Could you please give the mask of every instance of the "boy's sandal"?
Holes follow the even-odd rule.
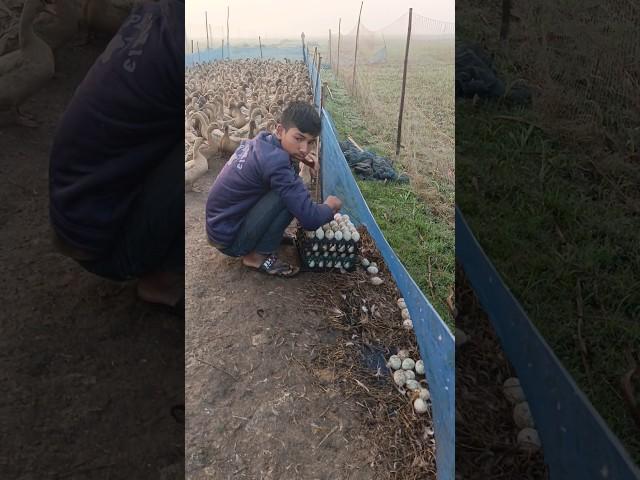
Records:
[[[299,271],[299,267],[293,266],[289,264],[278,259],[276,255],[269,255],[260,266],[258,269],[260,271],[266,273],[270,275],[275,275],[285,277],[290,277],[296,275]]]

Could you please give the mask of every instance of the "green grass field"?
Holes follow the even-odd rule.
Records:
[[[455,258],[454,231],[450,224],[441,217],[434,214],[416,193],[413,185],[358,180],[358,184],[373,214],[385,237],[413,278],[447,324],[453,328],[453,319],[447,306],[447,299],[452,293],[455,271]],[[389,155],[388,147],[382,138],[369,130],[369,124],[358,110],[357,103],[347,94],[345,89],[337,85],[331,73],[323,71],[323,80],[330,82],[333,98],[325,99],[325,108],[330,112],[342,140],[350,135],[361,146],[382,155]]]
[[[640,437],[620,388],[620,379],[630,367],[625,351],[640,346],[640,285],[637,274],[640,264],[640,218],[638,214],[640,168],[619,152],[582,147],[570,138],[555,134],[543,110],[532,108],[517,110],[498,104],[459,102],[456,106],[457,202],[482,246],[516,297],[563,364],[636,461],[640,463]],[[494,34],[476,31],[471,17],[458,28],[470,41],[493,37],[492,51],[500,52],[497,42],[499,2],[495,2]],[[497,68],[507,82],[523,75],[526,58],[513,58],[497,57]],[[519,69],[512,68],[515,61],[520,65]]]

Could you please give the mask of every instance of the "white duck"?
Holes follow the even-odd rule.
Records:
[[[20,48],[7,54],[0,56],[0,111],[10,116],[3,123],[16,123],[33,128],[39,124],[21,114],[19,107],[26,99],[38,91],[53,77],[55,69],[54,57],[51,49],[48,44],[33,32],[33,21],[42,10],[55,15],[56,13],[51,1],[43,0],[26,0],[20,17],[19,34]]]

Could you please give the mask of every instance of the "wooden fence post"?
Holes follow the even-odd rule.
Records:
[[[401,146],[401,137],[402,125],[403,113],[405,94],[406,83],[407,69],[409,49],[411,33],[412,19],[412,7],[409,10],[409,17],[407,37],[405,54],[404,65],[400,105],[397,133],[396,151],[396,155],[399,155],[400,150]]]
[[[355,97],[356,91],[356,74],[357,56],[358,46],[359,34],[359,30],[363,1],[361,3],[360,11],[358,19],[356,38],[355,47],[354,65],[353,72],[353,79],[352,86],[353,94]]]

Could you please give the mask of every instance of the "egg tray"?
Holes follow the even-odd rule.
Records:
[[[341,268],[349,272],[355,270],[359,262],[359,242],[332,239],[328,240],[324,237],[321,241],[316,238],[308,238],[304,229],[298,229],[295,239],[295,243],[301,262],[301,271],[318,272],[340,272],[340,268],[330,267],[325,266],[321,267],[316,266],[319,260],[335,262],[340,261],[343,265],[345,258],[349,263],[349,267],[345,269],[344,264]],[[317,262],[313,268],[308,265],[310,261]],[[314,243],[318,245],[317,250],[313,250]],[[351,247],[353,252],[348,252]]]

